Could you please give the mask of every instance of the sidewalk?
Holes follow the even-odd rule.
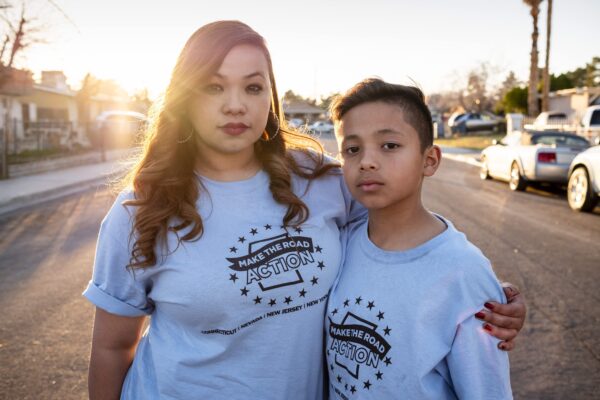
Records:
[[[452,147],[440,146],[442,150],[442,156],[453,160],[466,163],[477,167],[481,166],[480,160],[480,156],[481,152],[479,150],[475,150],[463,148]]]
[[[115,151],[107,152],[108,161],[100,163],[79,166],[46,172],[39,174],[20,177],[0,181],[0,214],[8,212],[49,200],[103,185],[122,174],[129,168],[130,164],[126,161],[132,152]]]

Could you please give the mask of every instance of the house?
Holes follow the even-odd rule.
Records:
[[[316,106],[306,102],[301,102],[297,101],[293,102],[289,102],[283,101],[283,111],[285,116],[287,120],[300,119],[306,123],[309,123],[316,120],[324,118],[326,114],[326,111]]]
[[[560,90],[549,93],[549,109],[552,111],[557,111],[565,113],[572,121],[579,121],[583,115],[587,107],[594,105],[600,105],[600,87],[580,87]]]

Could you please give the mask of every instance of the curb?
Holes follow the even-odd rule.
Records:
[[[474,166],[479,167],[481,166],[480,157],[480,153],[473,153],[472,155],[458,154],[451,154],[442,152],[442,157],[445,158],[452,159],[450,160],[466,163]]]
[[[12,212],[48,201],[64,197],[72,194],[81,193],[93,189],[97,190],[103,186],[107,186],[108,182],[123,175],[127,169],[122,169],[108,174],[69,184],[32,194],[14,197],[0,205],[0,215]]]

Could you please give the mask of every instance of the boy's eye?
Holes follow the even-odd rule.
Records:
[[[349,146],[344,149],[344,153],[350,155],[355,154],[359,151],[359,147],[357,146]]]
[[[392,150],[400,147],[400,145],[396,143],[387,143],[383,144],[382,148],[386,150]]]
[[[246,90],[249,94],[259,94],[263,91],[263,87],[260,85],[256,84],[252,84],[247,87]]]
[[[220,93],[223,91],[223,87],[221,85],[217,84],[209,84],[205,86],[204,85],[203,91],[208,94],[215,94]]]

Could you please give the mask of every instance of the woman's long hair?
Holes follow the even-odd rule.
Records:
[[[263,51],[268,62],[271,87],[271,108],[263,136],[268,140],[260,140],[255,143],[255,153],[270,180],[269,187],[275,201],[288,206],[282,222],[285,226],[293,226],[303,223],[309,216],[309,209],[292,190],[292,174],[309,179],[320,177],[339,165],[325,162],[322,147],[316,140],[287,128],[278,98],[270,54],[262,37],[248,26],[238,21],[217,21],[202,27],[191,36],[180,53],[162,103],[157,109],[148,128],[142,156],[135,167],[125,179],[125,184],[133,188],[134,198],[123,203],[136,207],[131,235],[133,243],[129,268],[145,268],[157,264],[155,246],[160,241],[166,243],[167,232],[186,230],[185,234],[178,236],[179,243],[199,239],[203,233],[203,223],[196,207],[199,194],[199,185],[194,169],[198,154],[194,131],[186,110],[188,102],[196,89],[217,71],[225,57],[233,47],[243,44],[256,46]],[[288,150],[292,148],[302,151],[310,161],[310,166],[300,165]],[[177,221],[173,226],[168,224]]]

